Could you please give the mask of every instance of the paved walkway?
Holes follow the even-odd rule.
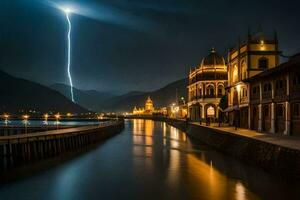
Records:
[[[210,126],[200,125],[200,123],[194,122],[191,124],[207,127],[218,130],[238,135],[250,138],[259,140],[265,142],[281,146],[289,148],[299,150],[300,152],[300,137],[278,135],[265,133],[260,133],[253,130],[238,128],[236,131],[234,127],[225,126],[223,127],[218,127],[218,124],[213,124]]]

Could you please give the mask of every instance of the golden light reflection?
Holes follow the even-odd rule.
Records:
[[[230,199],[234,200],[234,199],[238,200],[249,199],[259,199],[249,191],[247,191],[247,196],[245,195],[247,190],[244,185],[240,183],[230,179],[221,173],[214,167],[212,162],[208,163],[205,162],[196,157],[195,155],[189,154],[187,156],[187,160],[188,166],[191,170],[189,180],[192,183],[188,184],[195,188],[191,188],[196,194],[195,195],[200,197],[201,195],[206,194],[208,199]],[[205,188],[199,186],[202,186],[206,184],[205,191],[201,191]]]
[[[170,156],[169,167],[168,171],[167,180],[171,186],[173,188],[177,186],[179,182],[180,173],[179,169],[181,168],[180,165],[180,151],[174,150],[170,150]]]
[[[154,122],[151,120],[146,120],[136,119],[134,120],[133,121],[133,141],[135,145],[133,149],[134,153],[134,155],[138,156],[142,156],[151,157],[153,152],[152,146],[153,144],[153,134]]]
[[[236,194],[235,192],[236,196],[236,200],[243,200],[247,199],[245,193],[245,188],[242,183],[238,182],[236,184]]]

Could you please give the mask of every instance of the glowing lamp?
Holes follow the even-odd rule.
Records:
[[[22,116],[24,120],[28,120],[29,119],[29,115],[24,115]]]
[[[48,114],[44,114],[44,118],[46,121],[49,117],[49,115]]]
[[[58,120],[60,118],[60,114],[59,113],[55,115],[56,120]]]
[[[4,114],[3,116],[5,119],[6,121],[9,117],[9,115],[8,114]]]

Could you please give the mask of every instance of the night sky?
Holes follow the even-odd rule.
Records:
[[[270,35],[276,28],[279,38],[280,48],[286,56],[300,52],[300,28],[299,24],[300,14],[298,1],[280,0],[254,0],[250,1],[234,0],[221,1],[207,0],[80,0],[77,1],[69,1],[68,5],[73,5],[78,13],[71,16],[73,25],[72,36],[72,71],[75,87],[83,89],[96,89],[102,91],[125,92],[133,90],[153,90],[171,82],[187,76],[190,66],[196,66],[212,46],[216,47],[218,52],[225,55],[228,48],[236,44],[238,37],[245,37],[250,26],[252,33],[261,29]],[[8,73],[47,85],[55,83],[68,83],[66,68],[66,38],[67,25],[63,13],[46,0],[0,0],[0,68]],[[52,1],[58,4],[66,5],[66,1]]]

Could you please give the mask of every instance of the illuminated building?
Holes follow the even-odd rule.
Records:
[[[224,58],[217,53],[214,48],[212,48],[210,54],[202,60],[201,65],[194,70],[189,72],[188,98],[188,115],[191,120],[196,121],[204,121],[209,118],[217,119],[219,116],[219,108],[218,108],[221,97],[225,95],[225,88],[227,84],[227,69]]]
[[[149,95],[145,103],[145,113],[147,113],[152,114],[152,113],[154,110],[153,102],[151,98],[150,97]]]
[[[249,106],[250,86],[244,80],[252,77],[266,70],[273,68],[279,64],[279,59],[278,42],[276,32],[273,37],[266,37],[263,33],[259,33],[254,35],[248,34],[247,40],[244,42],[239,41],[237,46],[229,51],[228,56],[228,85],[227,89],[228,93],[228,107],[226,110],[229,114],[229,124],[239,127],[248,128],[251,126],[251,119],[250,114],[251,110],[251,106]]]
[[[145,103],[145,107],[143,108],[138,108],[134,107],[133,111],[133,115],[152,115],[154,111],[154,105],[152,99],[150,97],[149,95]]]
[[[245,80],[246,82],[250,84],[250,122],[249,127],[254,130],[261,132],[289,135],[300,135],[300,54],[293,56],[289,61],[274,68],[265,71],[250,78]]]

